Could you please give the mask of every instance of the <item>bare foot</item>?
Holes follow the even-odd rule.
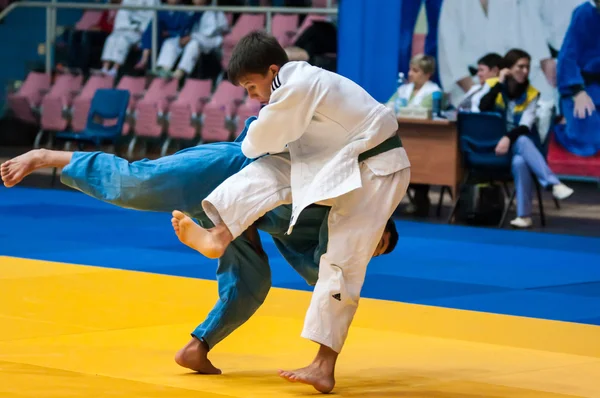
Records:
[[[0,174],[5,186],[9,188],[14,186],[23,180],[23,178],[30,174],[35,170],[46,167],[45,156],[45,149],[36,149],[2,163],[0,167]]]
[[[203,374],[215,374],[217,375],[222,373],[220,369],[216,368],[207,357],[208,353],[208,346],[204,343],[196,338],[192,338],[192,340],[185,345],[182,349],[178,351],[175,357],[175,360],[177,364],[183,367],[197,372]]]
[[[318,391],[322,393],[328,393],[332,391],[335,385],[335,379],[333,373],[323,369],[315,362],[307,367],[291,371],[287,371],[279,370],[279,375],[283,378],[291,382],[298,382],[311,385]]]
[[[216,259],[221,257],[232,240],[232,236],[226,225],[220,225],[210,229],[204,229],[194,222],[191,218],[176,210],[173,212],[172,225],[180,241],[186,245],[198,251],[205,256],[212,259]]]

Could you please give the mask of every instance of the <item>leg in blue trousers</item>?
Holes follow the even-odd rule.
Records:
[[[63,183],[102,201],[126,208],[149,211],[170,212],[175,209],[180,209],[195,219],[206,228],[212,226],[202,210],[201,201],[216,187],[247,164],[247,159],[243,156],[239,143],[219,143],[194,147],[160,159],[131,162],[110,154],[74,152],[34,151],[13,160],[2,166],[2,176],[6,184],[12,186],[29,173],[37,168],[59,166],[65,166],[61,178]],[[234,241],[219,260],[217,271],[219,299],[205,320],[191,333],[194,337],[175,358],[180,365],[204,373],[220,373],[207,358],[208,351],[250,318],[261,305],[269,292],[271,285],[270,267],[266,255],[249,234],[244,234]],[[292,235],[284,235],[288,227],[291,208],[280,207],[268,213],[257,222],[256,226],[273,235],[276,245],[287,259],[309,284],[315,284],[318,271],[318,262],[310,261],[317,257],[315,250],[326,247],[326,237],[319,237],[323,221],[327,219],[327,208],[315,207],[301,217]],[[14,177],[15,164],[25,164],[33,155],[41,153],[54,158],[23,167],[27,171]]]
[[[530,218],[532,213],[532,202],[534,183],[533,178],[536,178],[541,186],[545,188],[549,188],[560,184],[559,180],[550,169],[544,158],[532,140],[526,136],[520,136],[513,145],[512,150],[513,154],[512,163],[512,170],[515,183],[517,202],[517,216],[520,218],[528,218],[525,222],[529,227],[531,222]]]

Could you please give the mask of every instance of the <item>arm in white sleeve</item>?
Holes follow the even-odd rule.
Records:
[[[523,112],[519,124],[521,126],[526,126],[531,130],[535,122],[536,118],[537,99],[531,100],[531,102]]]
[[[458,3],[449,1],[443,1],[441,8],[438,29],[438,60],[440,77],[443,89],[447,90],[454,84],[464,78],[469,76],[469,61],[465,55],[463,49],[463,34],[461,26],[463,17],[460,14]]]
[[[316,88],[316,82],[306,82],[298,83],[286,83],[271,93],[271,102],[260,110],[257,120],[250,125],[246,137],[242,143],[242,151],[246,157],[253,159],[268,153],[278,153],[284,151],[287,144],[297,140],[303,135],[313,116],[319,100]]]

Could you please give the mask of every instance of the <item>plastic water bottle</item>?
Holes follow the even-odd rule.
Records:
[[[432,95],[433,104],[432,105],[432,115],[435,117],[440,117],[441,115],[442,107],[442,103],[443,93],[440,91],[435,91]]]
[[[406,106],[408,101],[404,98],[399,97],[400,88],[406,83],[406,80],[404,76],[404,73],[400,72],[399,74],[397,90],[396,97],[394,105],[395,112],[398,116],[401,108]]]

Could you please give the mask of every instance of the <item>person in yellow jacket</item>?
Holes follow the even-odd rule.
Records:
[[[487,112],[499,112],[505,115],[507,127],[507,135],[501,138],[495,149],[496,155],[501,156],[512,150],[512,172],[514,176],[517,200],[517,218],[511,221],[512,226],[518,228],[529,228],[532,224],[532,218],[533,176],[538,179],[541,186],[552,190],[553,196],[560,200],[565,199],[573,194],[573,190],[560,182],[556,176],[549,168],[543,156],[530,138],[535,134],[534,127],[536,120],[536,106],[541,93],[529,83],[529,73],[531,62],[531,56],[526,52],[519,49],[512,49],[504,57],[503,61],[504,67],[500,72],[499,77],[486,80],[483,90],[483,95],[479,104],[479,110]]]

